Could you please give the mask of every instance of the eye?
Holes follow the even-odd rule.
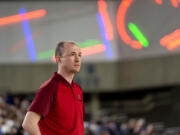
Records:
[[[71,53],[71,56],[74,56],[75,54],[76,53]]]

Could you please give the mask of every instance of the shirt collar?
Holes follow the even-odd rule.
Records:
[[[64,83],[73,87],[75,87],[75,83],[72,79],[72,83],[70,84],[63,76],[56,72],[55,71],[53,77],[58,80],[60,81],[60,80],[64,82]]]

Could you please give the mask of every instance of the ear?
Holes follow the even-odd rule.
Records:
[[[56,57],[56,63],[60,63],[61,61],[61,60],[60,56],[56,56],[55,59]]]

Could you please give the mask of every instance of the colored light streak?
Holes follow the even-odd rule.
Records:
[[[176,8],[178,7],[178,1],[176,0],[171,0],[172,6]]]
[[[164,46],[174,40],[180,38],[180,29],[175,30],[173,33],[172,33],[168,35],[167,35],[160,39],[160,43],[163,47]]]
[[[155,0],[156,3],[160,5],[162,4],[162,0]]]
[[[77,43],[80,48],[83,48],[95,45],[100,44],[102,44],[102,42],[98,40],[88,40],[82,43]]]
[[[171,50],[176,48],[180,46],[180,38],[176,40],[169,43],[168,47],[167,45],[168,50]]]
[[[172,50],[180,46],[180,29],[178,29],[176,30],[170,34],[165,36],[164,37],[160,39],[160,44],[163,46],[167,47],[168,50]]]
[[[97,44],[97,45],[84,48],[81,49],[82,53],[82,56],[85,56],[95,54],[100,53],[105,51],[105,48],[103,44]]]
[[[90,55],[103,52],[105,51],[105,47],[104,46],[101,42],[102,41],[96,40],[88,40],[82,43],[80,43],[77,45],[81,44],[80,49],[81,47],[82,54],[83,56]],[[40,60],[49,58],[54,57],[54,50],[51,50],[47,51],[41,52],[37,54],[37,59]],[[53,62],[55,59],[56,58],[53,58]],[[94,44],[97,43],[99,44]]]
[[[103,44],[97,44],[97,45],[84,48],[81,49],[82,55],[82,56],[86,56],[95,54],[104,52],[105,50],[105,48]],[[55,56],[53,55],[49,56],[44,56],[44,58],[47,57],[45,58],[49,57],[52,57],[52,61],[55,62],[56,62]]]
[[[129,23],[128,26],[130,30],[132,33],[142,45],[144,47],[148,47],[149,44],[147,39],[146,38],[142,33],[138,27],[133,23]]]
[[[31,11],[33,12],[22,13],[23,15],[25,17],[22,17],[22,15],[16,15],[5,17],[0,18],[0,26],[4,26],[5,25],[14,23],[19,22],[26,20],[28,20],[36,18],[42,17],[46,15],[46,10],[40,9],[42,10]]]
[[[26,39],[25,39],[23,40],[22,40],[17,43],[13,45],[12,46],[9,50],[10,53],[14,53],[18,50],[26,45]],[[41,31],[36,31],[36,32],[32,34],[32,38],[34,38],[38,36],[39,34],[40,36]]]
[[[48,50],[50,51],[46,51],[44,52],[38,53],[37,58],[39,60],[46,59],[52,57],[54,54],[54,50]]]
[[[106,39],[105,32],[106,34],[105,30],[102,20],[101,16],[98,12],[96,16],[97,18],[98,23],[100,30],[101,36],[103,43],[105,46],[105,50],[106,56],[108,59],[112,59],[113,56],[111,46],[110,41]]]
[[[127,32],[125,28],[125,16],[127,11],[131,4],[132,4],[133,0],[122,0],[122,1],[118,9],[117,16],[117,28],[119,35],[124,43],[128,45],[130,45],[134,48],[137,49],[141,49],[142,47],[141,43],[137,41],[131,39]]]
[[[35,47],[34,46],[34,42],[33,42],[30,29],[29,24],[25,15],[26,12],[24,8],[21,8],[19,12],[21,17],[22,17],[22,21],[23,19],[22,23],[21,21],[23,29],[26,41],[27,46],[30,59],[32,62],[35,62],[37,58],[36,53]]]
[[[106,39],[109,40],[113,40],[113,30],[111,22],[107,11],[107,5],[105,1],[103,0],[98,0],[98,11],[101,15],[103,22],[106,32],[105,35],[106,33]]]
[[[127,11],[127,10],[133,1],[134,0],[126,0],[128,1],[123,0],[119,7],[117,15],[117,26],[119,34],[122,39],[126,44],[130,44],[131,40],[131,39],[127,33],[125,29],[125,15]]]
[[[178,7],[178,2],[180,2],[180,0],[170,0],[173,7],[176,8]],[[162,0],[155,0],[156,3],[160,5],[162,4]]]

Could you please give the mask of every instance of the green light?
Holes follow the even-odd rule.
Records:
[[[143,35],[139,28],[134,24],[133,23],[129,23],[128,25],[129,29],[131,32],[142,45],[144,47],[148,47],[149,45],[147,38]]]
[[[77,43],[80,48],[84,48],[97,45],[100,44],[102,44],[102,42],[98,40],[88,40],[82,43]],[[41,52],[37,54],[37,59],[40,60],[49,58],[53,58],[52,57],[54,54],[54,50],[51,50],[47,51]]]
[[[83,48],[93,46],[98,44],[102,44],[102,42],[98,40],[88,40],[82,43],[77,43],[80,48]]]
[[[53,56],[54,52],[54,50],[48,50],[50,51],[46,51],[44,52],[38,53],[37,58],[39,60],[43,59],[50,58]]]

